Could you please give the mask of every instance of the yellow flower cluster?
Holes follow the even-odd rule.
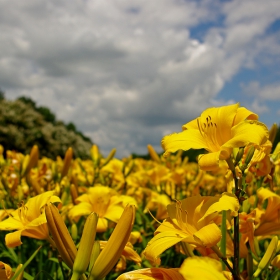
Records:
[[[161,142],[165,153],[160,156],[148,144],[149,160],[129,157],[121,160],[114,157],[115,149],[106,157],[101,156],[98,146],[93,145],[90,152],[92,159],[84,160],[74,157],[71,147],[66,151],[64,159],[59,157],[55,160],[39,156],[39,150],[35,144],[29,155],[25,155],[0,147],[0,232],[9,231],[5,236],[6,250],[18,254],[17,248],[26,244],[35,247],[27,237],[44,246],[34,254],[41,254],[41,258],[51,255],[58,263],[62,260],[65,266],[54,266],[63,273],[55,273],[54,279],[110,279],[254,279],[275,279],[280,267],[278,238],[280,234],[280,144],[272,151],[277,125],[269,131],[256,114],[236,104],[216,108],[210,108],[204,111],[201,116],[183,126],[183,131],[165,136]],[[31,273],[29,260],[22,266],[19,257],[17,263],[13,260],[12,265],[20,265],[14,273],[6,257],[0,264],[0,279],[22,279],[24,273]],[[191,149],[205,149],[206,153],[199,156],[197,162],[189,162],[182,152]]]

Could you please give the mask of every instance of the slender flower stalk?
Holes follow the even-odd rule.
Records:
[[[119,259],[124,248],[129,239],[132,228],[134,223],[135,215],[135,205],[128,205],[124,210],[122,215],[114,231],[109,239],[107,244],[98,257],[90,273],[89,280],[99,280],[104,278],[111,270]]]

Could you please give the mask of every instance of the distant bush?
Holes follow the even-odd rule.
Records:
[[[46,107],[41,107],[37,108],[35,102],[28,98],[23,97],[13,101],[8,101],[3,98],[0,101],[0,142],[7,150],[15,150],[24,153],[28,153],[34,144],[38,145],[41,156],[46,156],[52,158],[59,156],[63,157],[68,147],[73,147],[74,155],[83,159],[90,157],[89,150],[93,143],[88,137],[82,135],[82,133],[77,131],[73,124],[66,126],[62,121],[56,121],[55,115]]]

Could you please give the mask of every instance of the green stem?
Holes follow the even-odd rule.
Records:
[[[233,224],[234,236],[234,250],[233,265],[233,269],[234,273],[233,276],[234,280],[240,280],[239,263],[240,258],[239,245],[239,212],[238,215],[235,217],[234,218]],[[229,167],[232,172],[235,184],[235,196],[236,196],[238,200],[240,205],[241,205],[240,200],[240,196],[241,190],[239,187],[239,182],[240,178],[237,178],[234,165],[231,158],[230,157],[227,161]]]
[[[220,246],[222,248],[220,249],[222,254],[225,256],[226,256],[226,240],[227,230],[226,223],[227,211],[223,210],[222,213],[222,223],[221,227],[222,237]],[[226,266],[224,262],[223,261],[222,265],[224,271]]]

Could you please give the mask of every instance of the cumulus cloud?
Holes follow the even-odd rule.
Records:
[[[233,97],[218,98],[218,93],[241,69],[248,68],[253,69],[265,62],[258,58],[260,54],[272,63],[271,57],[279,51],[277,33],[266,34],[266,30],[279,17],[280,1],[222,1],[142,0],[130,1],[126,0],[106,1],[93,0],[83,1],[40,1],[28,0],[21,2],[12,0],[0,2],[0,87],[6,91],[6,95],[10,100],[23,95],[29,96],[39,104],[50,107],[58,117],[66,122],[72,122],[98,145],[105,155],[115,146],[119,156],[128,156],[131,152],[146,153],[146,144],[153,144],[157,151],[161,151],[160,140],[167,132],[180,131],[183,124],[198,116],[202,110],[208,107],[226,104],[238,101]],[[254,109],[265,112],[266,106],[255,101]],[[275,89],[267,87],[266,94],[276,99]],[[257,85],[260,92],[266,88]],[[202,36],[195,36],[202,30]]]

